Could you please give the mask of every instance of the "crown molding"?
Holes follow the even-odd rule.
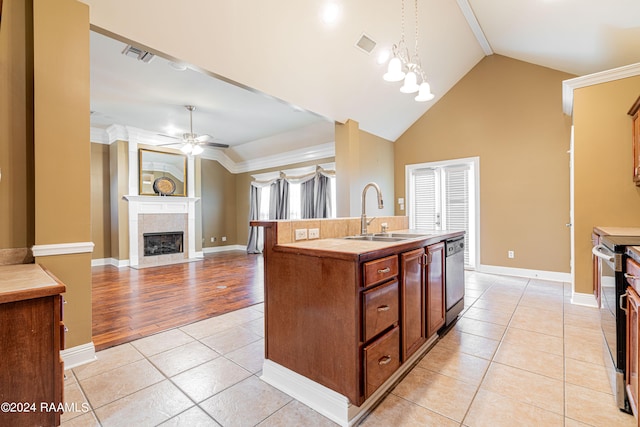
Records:
[[[199,157],[219,162],[225,169],[234,174],[250,172],[269,168],[286,166],[304,161],[309,161],[331,157],[335,157],[335,142],[330,142],[263,157],[258,159],[252,159],[240,162],[235,162],[221,150],[207,147]],[[112,125],[105,129],[91,127],[90,142],[105,144],[110,144],[116,141],[134,141],[139,144],[157,146],[174,142],[174,139],[133,127],[118,125]]]
[[[625,66],[587,75],[578,77],[572,79],[564,80],[562,85],[563,97],[563,112],[567,115],[572,116],[573,108],[574,90],[580,88],[613,81],[635,76],[640,75],[640,63],[636,63]]]

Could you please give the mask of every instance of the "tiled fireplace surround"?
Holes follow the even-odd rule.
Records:
[[[198,258],[195,248],[195,202],[199,199],[190,197],[125,196],[129,203],[129,222],[130,266],[135,267],[144,267],[170,264]],[[149,256],[144,256],[144,244],[143,233],[156,233],[159,232],[184,232],[184,253]]]

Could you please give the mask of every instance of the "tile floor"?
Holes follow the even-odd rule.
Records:
[[[565,284],[468,272],[466,278],[466,311],[453,329],[441,339],[360,425],[365,426],[568,426],[636,426],[634,418],[617,410],[604,372],[597,310],[569,304],[570,286]],[[75,402],[79,411],[63,414],[63,426],[271,426],[330,426],[335,424],[259,379],[263,360],[263,305],[256,305],[245,309],[168,331],[99,352],[97,361],[66,372],[65,397],[67,402]]]

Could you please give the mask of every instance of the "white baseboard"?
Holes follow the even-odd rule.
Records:
[[[593,293],[582,293],[572,292],[571,303],[575,305],[579,305],[598,308],[597,301]]]
[[[355,425],[385,396],[388,391],[407,371],[413,367],[420,357],[434,345],[438,338],[437,333],[417,351],[388,379],[359,407],[352,405],[347,397],[336,392],[268,359],[264,361],[262,374],[260,378],[264,381],[282,391],[343,427],[350,427]]]
[[[553,281],[564,282],[571,282],[571,273],[566,273],[549,271],[525,269],[500,266],[484,265],[481,264],[476,271],[484,273],[530,278]]]
[[[96,266],[111,265],[120,268],[129,266],[129,260],[120,260],[113,258],[103,258],[101,259],[92,259],[91,264],[92,267]]]
[[[60,351],[60,354],[64,362],[64,369],[70,369],[96,360],[95,347],[92,341],[88,343],[84,344]]]
[[[203,248],[203,253],[205,254],[221,252],[230,251],[246,251],[246,246],[242,245],[229,245],[225,246],[220,246]]]

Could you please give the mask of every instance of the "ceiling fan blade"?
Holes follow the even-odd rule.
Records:
[[[183,139],[179,137],[163,134],[160,134],[158,133],[157,135],[168,138],[176,139],[182,141]]]
[[[227,144],[212,142],[204,142],[203,145],[212,147],[221,148],[227,148],[230,146]]]
[[[213,140],[213,138],[211,135],[205,134],[203,135],[201,135],[195,138],[195,141],[199,143],[206,142]]]

